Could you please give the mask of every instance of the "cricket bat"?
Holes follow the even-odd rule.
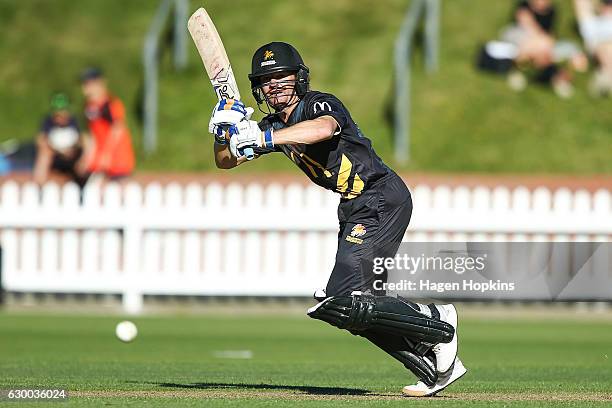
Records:
[[[195,44],[204,66],[218,99],[240,99],[240,95],[233,71],[225,49],[219,34],[210,17],[204,8],[198,8],[188,20],[188,29]],[[245,148],[243,153],[248,160],[252,160],[254,156],[253,148]]]

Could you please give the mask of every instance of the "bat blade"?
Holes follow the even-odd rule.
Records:
[[[208,14],[204,8],[198,8],[188,20],[188,29],[195,44],[209,78],[212,84],[218,99],[240,99],[240,95],[227,53],[217,30]]]
[[[204,8],[200,8],[192,14],[188,21],[188,29],[194,42],[218,99],[240,99],[240,95],[236,81],[226,51],[219,34],[210,17]],[[254,152],[252,148],[246,147],[243,152],[249,161],[254,158]]]

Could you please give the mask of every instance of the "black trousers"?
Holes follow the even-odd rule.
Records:
[[[76,170],[76,166],[83,153],[82,148],[78,147],[72,156],[67,156],[59,153],[55,153],[52,160],[51,169],[55,170],[59,172],[67,175],[81,188],[83,188],[87,181],[88,176],[83,175],[79,174]]]
[[[347,296],[353,291],[368,292],[375,295],[385,295],[385,291],[375,284],[376,281],[387,282],[386,270],[381,274],[374,273],[373,266],[374,258],[395,256],[410,221],[413,207],[410,192],[400,177],[392,172],[373,184],[357,198],[350,200],[342,199],[337,210],[340,224],[336,262],[326,288],[326,296]],[[401,363],[426,384],[433,385],[437,380],[435,371],[422,369],[424,354],[432,361],[436,361],[429,347],[401,336],[368,330],[364,332],[351,332],[365,338]],[[421,365],[414,363],[421,360]]]
[[[326,296],[350,295],[352,291],[368,292],[377,295],[384,295],[384,291],[374,288],[375,281],[387,282],[387,273],[375,274],[373,270],[373,260],[377,257],[394,257],[410,221],[412,210],[412,201],[410,193],[404,182],[398,175],[392,172],[373,183],[359,196],[353,199],[342,199],[338,207],[338,215],[340,227],[335,265],[333,269],[326,288]]]

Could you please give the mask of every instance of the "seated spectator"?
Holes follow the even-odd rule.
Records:
[[[90,175],[94,173],[103,175],[110,180],[116,180],[124,178],[130,175],[134,168],[135,162],[130,133],[126,123],[124,104],[118,98],[110,94],[104,76],[98,68],[88,68],[81,75],[82,92],[86,99],[85,114],[92,137],[87,146],[86,152],[87,162],[87,171]]]
[[[580,32],[588,52],[595,60],[597,64],[597,68],[591,81],[590,88],[591,94],[595,96],[609,95],[612,91],[612,0],[602,0],[597,10],[597,8],[593,0],[574,0],[574,4]]]
[[[36,158],[36,140],[23,142],[20,142],[15,139],[9,139],[0,143],[0,176],[14,172],[25,172],[32,173]]]
[[[516,49],[515,63],[519,66],[532,66],[538,71],[537,79],[542,82],[549,82],[559,97],[567,98],[573,94],[570,71],[559,67],[558,64],[567,60],[573,69],[580,71],[585,71],[588,64],[587,59],[577,46],[567,41],[559,41],[554,38],[554,30],[556,22],[557,9],[551,0],[523,0],[518,2],[514,10],[512,25],[506,28],[502,34],[502,40],[514,45]],[[509,76],[509,83],[514,89],[521,90],[526,84],[526,80],[520,72],[516,71]]]
[[[83,173],[80,169],[80,161],[83,153],[80,131],[75,117],[70,113],[68,97],[62,93],[55,93],[51,99],[51,111],[44,119],[37,137],[37,149],[33,175],[35,182],[41,184],[47,181],[51,171],[56,171],[67,175],[78,184],[82,186],[84,182]]]

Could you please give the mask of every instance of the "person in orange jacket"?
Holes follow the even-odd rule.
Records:
[[[117,180],[127,177],[133,172],[135,165],[135,159],[129,130],[126,123],[124,103],[109,92],[105,78],[100,69],[91,67],[86,69],[81,76],[81,87],[86,100],[85,109],[85,114],[91,136],[90,144],[87,149],[87,157],[86,172],[90,174],[103,174],[108,180]]]

